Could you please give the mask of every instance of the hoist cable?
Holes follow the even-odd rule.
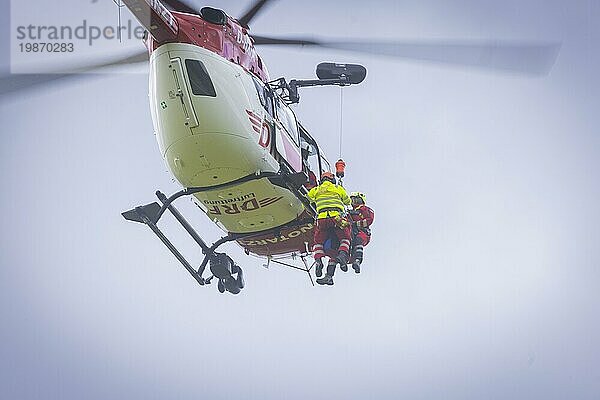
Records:
[[[340,122],[339,143],[339,158],[342,159],[342,152],[343,132],[343,88],[344,87],[340,86]]]

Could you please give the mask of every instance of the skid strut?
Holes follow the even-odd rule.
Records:
[[[303,268],[293,265],[289,263],[283,262],[279,260],[273,259],[269,259],[267,264],[266,265],[267,269],[269,264],[269,263],[274,262],[273,263],[286,267],[297,270],[302,271],[307,273],[310,280],[312,286],[315,287],[314,282],[310,273],[311,269],[315,266],[316,262],[314,262],[309,266],[304,255],[302,255],[301,257],[300,255],[301,261],[302,261],[305,268]]]
[[[185,258],[171,242],[161,231],[148,213],[148,211],[157,211],[158,209],[152,206],[158,203],[153,203],[149,205],[136,207],[133,211],[141,221],[149,227],[181,263],[192,276],[200,285],[204,285],[205,281],[199,272],[194,269]],[[126,219],[130,219],[128,217],[124,215]]]
[[[172,203],[176,199],[182,195],[167,198],[161,191],[155,192],[161,202],[162,206],[156,202],[143,206],[139,206],[122,214],[125,219],[136,222],[143,223],[149,227],[178,260],[196,281],[201,285],[210,284],[214,277],[218,278],[218,284],[220,293],[226,291],[236,294],[244,287],[242,270],[230,257],[223,253],[217,253],[216,249],[223,244],[240,238],[246,235],[230,234],[220,239],[209,247],[205,242]],[[205,258],[197,270],[193,268],[187,260],[159,228],[157,223],[167,209],[201,248]],[[212,275],[206,279],[202,277],[208,264],[210,264]]]

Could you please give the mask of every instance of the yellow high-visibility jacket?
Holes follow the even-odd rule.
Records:
[[[307,197],[316,204],[316,208],[318,215],[318,219],[337,216],[343,213],[345,209],[344,205],[350,205],[351,201],[347,193],[343,187],[334,184],[328,181],[325,181],[318,186],[313,188],[308,192]]]

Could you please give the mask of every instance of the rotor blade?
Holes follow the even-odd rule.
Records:
[[[244,14],[244,15],[239,18],[238,17],[238,21],[243,27],[248,28],[250,22],[257,14],[262,8],[269,0],[257,0]]]
[[[143,51],[135,54],[110,61],[87,66],[63,73],[41,74],[8,74],[0,77],[0,96],[13,92],[18,91],[43,87],[45,84],[69,78],[81,77],[85,76],[84,73],[111,66],[117,66],[128,65],[147,61],[149,56],[147,51]]]
[[[445,42],[435,41],[364,42],[356,41],[330,41],[307,38],[276,38],[253,35],[255,45],[291,45],[314,46],[418,60],[438,63],[470,66],[494,70],[500,70],[533,75],[544,75],[548,73],[554,64],[560,49],[560,43],[538,43],[516,42],[486,41],[449,41]]]
[[[285,45],[318,46],[325,46],[325,43],[333,43],[329,42],[318,41],[310,39],[292,38],[279,38],[254,35],[251,35],[255,45]]]
[[[187,13],[192,14],[198,14],[198,11],[194,8],[190,6],[183,1],[177,0],[161,0],[161,2],[168,6],[170,8],[175,11]]]

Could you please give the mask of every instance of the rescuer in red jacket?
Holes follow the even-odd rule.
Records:
[[[370,226],[373,222],[374,218],[374,211],[366,205],[366,194],[359,192],[352,192],[350,196],[353,209],[349,212],[352,222],[352,259],[354,260],[352,266],[355,272],[356,273],[360,273],[360,266],[363,260],[364,247],[369,243],[371,234],[370,230]]]

